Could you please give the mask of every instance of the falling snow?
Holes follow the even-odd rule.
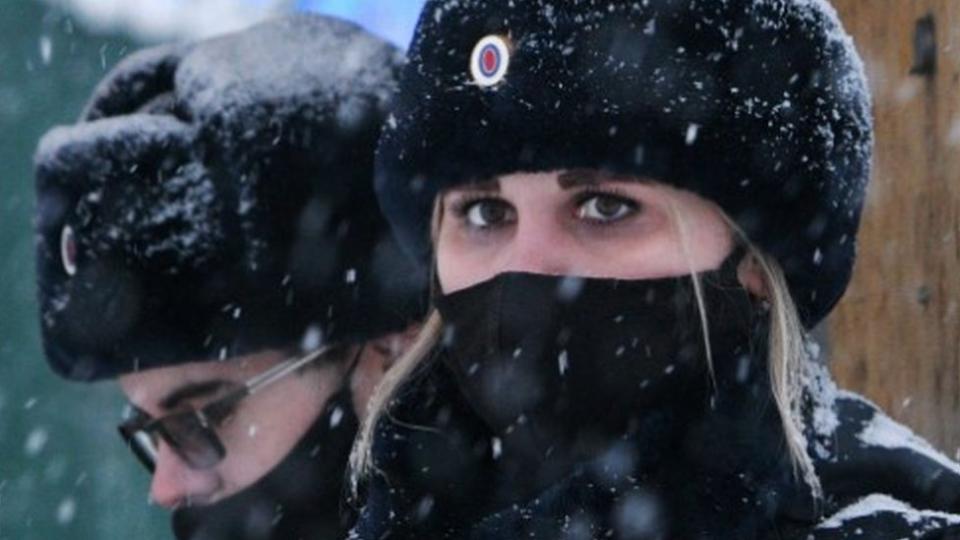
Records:
[[[685,141],[687,145],[692,145],[696,142],[698,133],[700,126],[697,124],[690,124],[686,130]]]
[[[302,351],[306,352],[313,351],[320,347],[322,342],[323,334],[322,330],[319,325],[309,325],[302,337],[300,347]]]
[[[45,428],[36,428],[30,432],[24,444],[24,451],[29,456],[36,456],[44,449],[49,439],[49,434]]]
[[[335,428],[339,426],[342,420],[344,415],[344,410],[338,406],[331,412],[330,416],[329,425],[331,428]]]
[[[76,513],[76,502],[71,496],[65,499],[58,505],[56,513],[56,520],[61,525],[66,525],[74,520]]]
[[[39,44],[39,48],[42,61],[44,65],[49,65],[51,61],[53,52],[53,44],[51,38],[48,36],[41,36]]]

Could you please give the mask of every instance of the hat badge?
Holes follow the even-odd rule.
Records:
[[[64,269],[69,276],[73,276],[77,270],[76,260],[77,256],[77,246],[74,231],[69,225],[65,225],[62,230],[60,240],[60,247],[61,259]]]
[[[471,55],[470,71],[475,83],[482,87],[491,87],[496,85],[504,79],[510,63],[510,46],[508,41],[505,37],[498,35],[488,35],[480,40],[475,46]]]

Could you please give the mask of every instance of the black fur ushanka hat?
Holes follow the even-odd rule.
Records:
[[[158,366],[231,357],[270,348],[290,348],[302,343],[362,341],[404,327],[421,314],[422,279],[401,253],[377,207],[372,185],[374,148],[402,58],[398,50],[352,24],[320,16],[302,15],[268,21],[245,31],[197,43],[159,47],[135,53],[122,62],[101,82],[77,125],[54,128],[41,140],[36,156],[38,286],[45,353],[55,371],[70,379],[91,380]]]
[[[776,258],[784,269],[804,326],[812,327],[832,309],[849,283],[872,151],[871,105],[861,60],[827,0],[563,0],[429,0],[422,13],[401,79],[400,89],[378,150],[377,187],[381,204],[405,246],[425,263],[431,255],[428,228],[434,198],[443,189],[508,173],[590,168],[649,178],[700,194],[718,204],[758,246]]]

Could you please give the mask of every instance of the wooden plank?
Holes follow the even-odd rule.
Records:
[[[860,236],[858,260],[852,285],[827,325],[833,370],[842,386],[864,394],[951,456],[960,455],[960,2],[955,0],[833,0],[837,10],[863,56],[874,97],[876,136],[874,171]],[[918,19],[931,15],[935,28],[935,74],[910,74],[915,63],[914,42]]]

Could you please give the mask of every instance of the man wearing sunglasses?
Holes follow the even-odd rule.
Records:
[[[53,129],[41,140],[36,157],[38,285],[44,348],[51,366],[62,376],[83,382],[115,377],[132,405],[118,432],[152,475],[150,499],[173,511],[174,530],[179,539],[341,538],[343,534],[339,503],[347,457],[366,399],[420,316],[423,274],[409,267],[392,240],[372,194],[372,157],[401,54],[394,48],[348,22],[302,15],[271,21],[238,33],[206,41],[158,47],[132,54],[100,83],[77,124]]]

